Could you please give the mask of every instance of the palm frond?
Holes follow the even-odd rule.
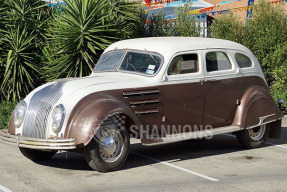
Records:
[[[4,42],[8,51],[5,55],[7,59],[4,65],[5,72],[4,73],[4,78],[1,87],[2,94],[9,100],[17,100],[21,99],[21,95],[25,95],[29,93],[30,90],[34,88],[35,82],[38,78],[36,74],[40,73],[39,72],[40,66],[40,62],[37,62],[37,58],[34,53],[35,47],[31,42],[35,41],[36,36],[33,34],[29,34],[26,29],[22,30],[19,27],[17,30],[9,29],[2,39]]]
[[[55,50],[54,55],[55,59],[48,64],[45,68],[45,70],[49,80],[54,80],[52,79],[74,76],[85,76],[91,73],[92,68],[94,67],[102,51],[110,44],[119,39],[119,34],[124,33],[122,27],[129,21],[135,19],[135,16],[130,12],[132,3],[127,3],[122,0],[117,1],[105,0],[64,0],[66,6],[59,4],[62,14],[59,14],[56,18],[50,33],[52,44]]]

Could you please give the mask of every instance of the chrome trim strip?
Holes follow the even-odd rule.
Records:
[[[137,96],[151,94],[158,94],[159,92],[159,90],[157,89],[153,89],[155,90],[150,90],[134,91],[129,91],[131,92],[127,91],[123,92],[123,96],[125,97],[132,96]]]
[[[46,138],[48,118],[53,109],[53,107],[57,102],[63,94],[63,88],[67,81],[62,81],[58,83],[55,83],[44,88],[35,93],[34,94],[30,100],[26,113],[26,115],[23,124],[23,128],[22,135],[25,136],[35,138]]]
[[[266,118],[267,119],[269,117],[274,116],[276,114],[271,114],[269,115],[268,115],[260,117],[259,118],[260,122],[259,120],[259,124],[262,124]]]
[[[157,109],[150,109],[146,110],[142,110],[136,111],[134,112],[138,115],[145,115],[150,114],[159,113],[159,110]]]
[[[0,142],[1,142],[19,147],[27,148],[32,149],[52,150],[61,150],[76,149],[77,147],[76,148],[77,143],[75,138],[67,139],[40,139],[24,137],[12,135],[4,131],[0,131]]]
[[[143,105],[144,103],[144,105],[153,104],[158,104],[159,103],[159,99],[151,99],[149,100],[144,100],[136,101],[132,101],[130,102],[131,106]]]
[[[269,114],[271,115],[267,115],[265,116],[259,117],[259,123],[256,125],[251,126],[246,128],[247,130],[250,129],[261,126],[267,124],[271,122],[278,121],[276,120],[272,120],[264,123],[264,120],[268,118],[269,117],[276,115],[274,114]]]
[[[235,132],[243,130],[243,128],[241,128],[238,126],[224,126],[226,127],[222,127],[213,129],[199,131],[193,132],[184,133],[171,135],[167,135],[166,137],[160,138],[159,137],[159,141],[151,143],[144,143],[141,145],[147,146],[151,146],[163,144],[173,143],[181,141],[189,140],[194,139],[209,137],[217,135]]]

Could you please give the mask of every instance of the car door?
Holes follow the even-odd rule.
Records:
[[[204,105],[204,73],[202,65],[202,61],[201,52],[197,51],[187,52],[178,54],[174,56],[169,65],[165,75],[164,88],[164,107],[165,119],[166,125],[171,126],[179,131],[183,129],[183,126],[187,125],[191,127],[195,125],[202,125]]]
[[[211,125],[215,128],[216,127],[227,126],[232,124],[233,118],[237,107],[238,89],[239,84],[238,75],[238,69],[235,64],[232,58],[226,50],[220,49],[211,49],[204,51],[205,73],[205,96],[204,117],[203,119],[204,125]]]

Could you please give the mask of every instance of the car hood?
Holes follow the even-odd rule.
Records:
[[[109,73],[94,73],[90,76],[79,78],[71,78],[59,79],[41,86],[36,89],[27,96],[26,101],[28,102],[33,96],[39,92],[44,92],[46,88],[46,93],[56,92],[50,96],[58,95],[60,101],[68,97],[75,96],[79,97],[88,95],[88,94],[101,91],[118,89],[129,88],[143,87],[148,86],[154,84],[153,78],[139,75],[123,73],[115,73],[111,72]]]

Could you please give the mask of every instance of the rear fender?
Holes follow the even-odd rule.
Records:
[[[239,126],[246,129],[256,127],[265,124],[278,121],[279,120],[283,117],[283,115],[277,106],[267,89],[259,86],[255,86],[253,87],[248,89],[243,96],[238,107],[234,118],[233,125]]]

